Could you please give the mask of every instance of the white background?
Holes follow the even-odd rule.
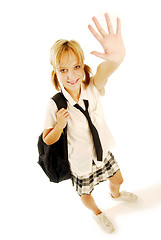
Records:
[[[1,92],[0,96],[1,110],[1,156],[1,195],[0,202],[1,232],[3,240],[16,239],[50,239],[57,237],[61,239],[85,239],[89,238],[96,239],[160,239],[161,187],[161,178],[160,174],[161,160],[160,142],[161,130],[160,125],[161,121],[160,106],[161,101],[160,90],[161,75],[160,70],[161,43],[160,25],[161,21],[160,8],[160,1],[155,0],[151,1],[139,0],[132,1],[122,0],[76,1],[72,0],[64,1],[35,0],[21,1],[6,0],[0,2],[0,22],[1,26],[0,49],[0,66]],[[112,202],[108,195],[109,191],[108,182],[104,182],[95,188],[93,195],[99,207],[104,209],[116,228],[115,232],[110,235],[104,234],[96,225],[89,210],[84,207],[69,181],[58,184],[50,183],[38,165],[37,138],[42,133],[47,101],[56,93],[50,79],[52,68],[49,61],[49,51],[54,42],[59,38],[74,39],[80,43],[85,52],[86,62],[95,72],[100,60],[89,53],[93,50],[102,50],[99,44],[88,30],[88,24],[93,24],[91,18],[95,15],[106,29],[104,15],[105,11],[109,13],[114,27],[116,27],[116,17],[120,16],[122,24],[122,34],[126,48],[126,56],[124,61],[117,71],[110,77],[106,86],[106,95],[101,99],[105,112],[105,116],[109,127],[115,139],[117,144],[113,152],[120,166],[124,179],[123,190],[135,192],[139,197],[138,203],[133,205]]]

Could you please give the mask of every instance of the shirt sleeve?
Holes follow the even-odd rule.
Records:
[[[56,117],[56,113],[58,109],[57,108],[56,103],[51,99],[50,99],[47,105],[46,113],[45,118],[44,125],[44,129],[49,129],[54,127],[57,121]]]

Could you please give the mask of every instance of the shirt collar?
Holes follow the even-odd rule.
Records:
[[[61,86],[61,90],[63,94],[70,104],[73,106],[77,103],[70,95],[65,89],[64,86]],[[79,100],[80,103],[83,99],[89,100],[87,98],[87,94],[85,88],[84,90],[84,85],[85,84],[81,83],[81,92]]]

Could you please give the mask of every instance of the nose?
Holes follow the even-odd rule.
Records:
[[[70,70],[71,71],[68,71],[67,79],[70,80],[75,80],[75,75],[74,71]]]

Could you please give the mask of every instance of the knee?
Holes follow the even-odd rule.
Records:
[[[110,182],[114,185],[121,185],[123,182],[123,178],[118,178],[120,179],[116,179],[113,181]]]
[[[84,194],[82,196],[81,194],[81,199],[84,203],[85,202],[91,199],[91,194]]]
[[[120,172],[117,172],[114,176],[110,178],[111,183],[115,185],[121,185],[123,182],[123,178]]]

